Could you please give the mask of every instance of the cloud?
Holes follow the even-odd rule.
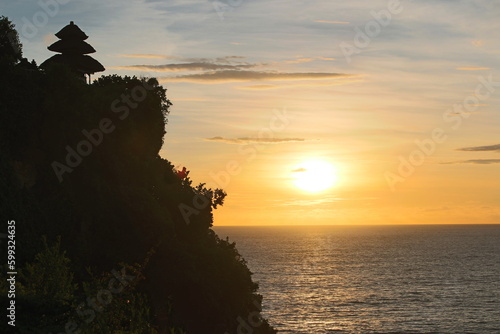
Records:
[[[323,20],[315,20],[315,22],[320,23],[338,24],[350,24],[350,22],[346,21],[339,21]]]
[[[308,170],[305,168],[298,168],[291,171],[294,173],[299,172],[305,172]]]
[[[494,164],[500,163],[500,159],[474,159],[472,160],[465,160],[461,161],[451,162],[441,163],[444,164],[477,164],[481,165]]]
[[[468,67],[458,67],[455,69],[460,70],[465,70],[470,71],[479,70],[483,70],[492,69],[488,67],[476,67],[470,66]]]
[[[192,63],[171,64],[159,65],[136,65],[124,66],[110,67],[113,69],[138,70],[143,71],[166,72],[187,71],[203,71],[226,70],[255,67],[255,64],[242,64],[236,65],[222,64],[218,64],[206,62],[196,62]]]
[[[452,111],[454,112],[450,112],[446,115],[459,115],[465,118],[467,118],[471,115],[475,114],[479,114],[480,113],[479,111],[473,112],[458,112]],[[483,106],[487,106],[487,104],[472,104],[469,106],[479,107]]]
[[[226,64],[231,63],[242,63],[236,60],[242,60],[247,58],[243,56],[228,56],[213,58],[209,58],[195,57],[197,58],[190,57],[186,57],[169,55],[147,54],[120,54],[119,57],[134,58],[159,59],[168,59],[185,62],[195,62],[218,63],[222,63]]]
[[[462,112],[452,111],[454,112],[449,112],[448,115],[463,115],[463,116],[467,115],[476,114],[480,112]],[[483,103],[476,103],[472,104],[471,102],[470,106],[473,107],[480,107],[489,106],[489,104]]]
[[[271,89],[295,86],[327,86],[345,84],[345,81],[336,81],[340,79],[359,77],[359,75],[354,75],[343,73],[317,72],[294,72],[262,71],[251,69],[264,64],[258,63],[251,63],[243,61],[247,57],[239,56],[229,56],[214,58],[189,58],[166,55],[140,54],[125,54],[120,57],[139,58],[162,58],[183,61],[169,64],[152,65],[146,64],[109,67],[111,69],[129,70],[153,72],[163,72],[200,71],[204,73],[187,73],[182,75],[162,77],[158,78],[161,83],[181,82],[202,83],[250,82],[255,81],[310,81],[291,84],[284,84],[266,85],[262,84],[236,88],[249,90],[262,89]],[[286,62],[292,64],[299,64],[313,61],[317,59],[324,60],[334,60],[334,58],[320,57],[311,57],[297,56],[298,59],[287,60]],[[324,82],[327,79],[335,79],[335,81]],[[318,82],[310,82],[314,80],[322,80]]]
[[[145,58],[168,59],[178,61],[181,63],[176,63],[156,65],[145,64],[109,67],[112,69],[131,70],[162,72],[195,71],[208,71],[231,70],[236,70],[244,68],[251,68],[259,65],[241,61],[247,57],[239,56],[229,56],[214,58],[190,58],[166,55],[153,55],[133,54],[129,55],[126,54],[119,57],[140,58]]]
[[[308,57],[299,56],[298,59],[288,60],[285,61],[285,63],[292,64],[297,64],[309,62],[316,60],[327,60],[331,61],[336,59],[335,58],[327,57],[312,57],[306,58]]]
[[[246,57],[244,56],[225,56],[227,57],[223,57],[223,59],[246,59]],[[220,59],[222,58],[218,58],[216,59]]]
[[[119,57],[133,58],[137,58],[156,59],[168,59],[172,57],[170,56],[163,55],[147,54],[120,54]]]
[[[57,41],[58,40],[54,34],[48,34],[43,36],[43,40],[45,45],[48,46]]]
[[[236,88],[241,89],[254,90],[267,89],[273,89],[278,88],[287,87],[287,85],[253,85],[249,86],[241,86]]]
[[[203,140],[210,141],[221,142],[229,144],[243,144],[254,143],[271,144],[291,142],[302,142],[306,140],[303,138],[252,138],[248,137],[232,138],[226,138],[219,136],[210,138],[206,138]]]
[[[285,63],[296,64],[301,63],[310,62],[314,60],[314,58],[298,58],[300,59],[290,60],[285,61]]]
[[[300,73],[274,72],[257,71],[235,70],[223,70],[197,74],[190,74],[173,77],[166,77],[162,78],[162,81],[171,82],[186,82],[209,83],[239,82],[252,81],[268,81],[291,80],[306,80],[329,79],[335,79],[349,77],[353,77],[353,75],[341,73],[310,72]]]
[[[210,101],[209,99],[201,98],[177,98],[173,101],[177,102],[182,101],[197,102],[201,102]]]
[[[491,151],[500,152],[500,144],[496,144],[498,145],[481,146],[473,147],[469,147],[457,149],[460,151],[469,151],[476,152]]]
[[[277,85],[269,84],[256,85],[242,86],[236,87],[239,89],[253,90],[274,89],[282,88],[297,87],[311,87],[326,86],[343,85],[348,83],[364,81],[360,79],[352,79],[344,78],[342,80],[323,82],[310,82],[312,81],[290,84],[281,84]]]

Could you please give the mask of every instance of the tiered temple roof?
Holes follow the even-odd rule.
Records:
[[[69,25],[66,26],[57,33],[55,34],[60,40],[54,43],[48,47],[49,50],[58,53],[41,64],[41,67],[45,67],[52,63],[61,63],[69,65],[71,69],[80,75],[90,75],[95,73],[104,71],[105,69],[102,64],[87,54],[96,52],[94,48],[85,41],[88,37],[72,20]]]

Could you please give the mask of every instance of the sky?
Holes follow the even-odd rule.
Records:
[[[25,57],[41,62],[53,55],[46,47],[57,40],[54,34],[73,20],[89,37],[87,41],[98,51],[92,55],[108,69],[101,74],[154,76],[166,87],[169,99],[173,102],[161,155],[179,168],[186,167],[193,182],[224,189],[228,194],[225,205],[215,211],[215,225],[412,224],[471,224],[500,223],[500,133],[500,39],[500,4],[486,0],[343,1],[257,0],[133,0],[68,0],[14,1],[0,0],[0,14],[9,17],[19,31]],[[297,180],[307,180],[325,185],[322,190],[304,190],[297,186]],[[311,161],[321,161],[330,168],[315,170]]]

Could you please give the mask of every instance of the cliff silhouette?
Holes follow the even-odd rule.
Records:
[[[212,229],[212,211],[224,202],[225,192],[220,189],[211,189],[202,184],[194,186],[186,170],[178,172],[168,160],[159,157],[171,104],[164,89],[155,78],[104,76],[89,85],[64,64],[54,63],[41,69],[23,59],[21,46],[13,26],[7,18],[0,17],[0,34],[0,205],[2,232],[7,231],[7,223],[15,224],[16,316],[15,333],[208,333],[219,334],[276,332],[260,314],[262,297],[257,293],[258,285],[252,280],[250,271],[233,243],[219,238]],[[10,269],[2,262],[0,290],[3,305],[7,305],[8,282],[4,276]],[[7,259],[5,243],[2,239],[2,258]],[[8,326],[2,333],[13,329]]]

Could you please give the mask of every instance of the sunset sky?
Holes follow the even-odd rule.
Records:
[[[356,0],[350,1],[248,0],[90,1],[71,0],[11,1],[2,0],[0,12],[14,22],[21,37],[25,57],[41,62],[53,55],[46,47],[56,40],[55,33],[72,21],[91,37],[87,40],[97,51],[93,56],[107,68],[103,74],[154,76],[166,87],[172,105],[164,146],[160,154],[179,167],[186,166],[194,183],[206,182],[209,186],[224,188],[228,194],[225,205],[215,212],[215,225],[500,223],[500,73],[499,6],[497,2],[484,0],[468,1],[430,0],[400,1]],[[303,190],[293,181],[311,172],[310,161],[322,161],[328,168],[312,173],[316,182],[319,178],[326,188],[318,191]]]

